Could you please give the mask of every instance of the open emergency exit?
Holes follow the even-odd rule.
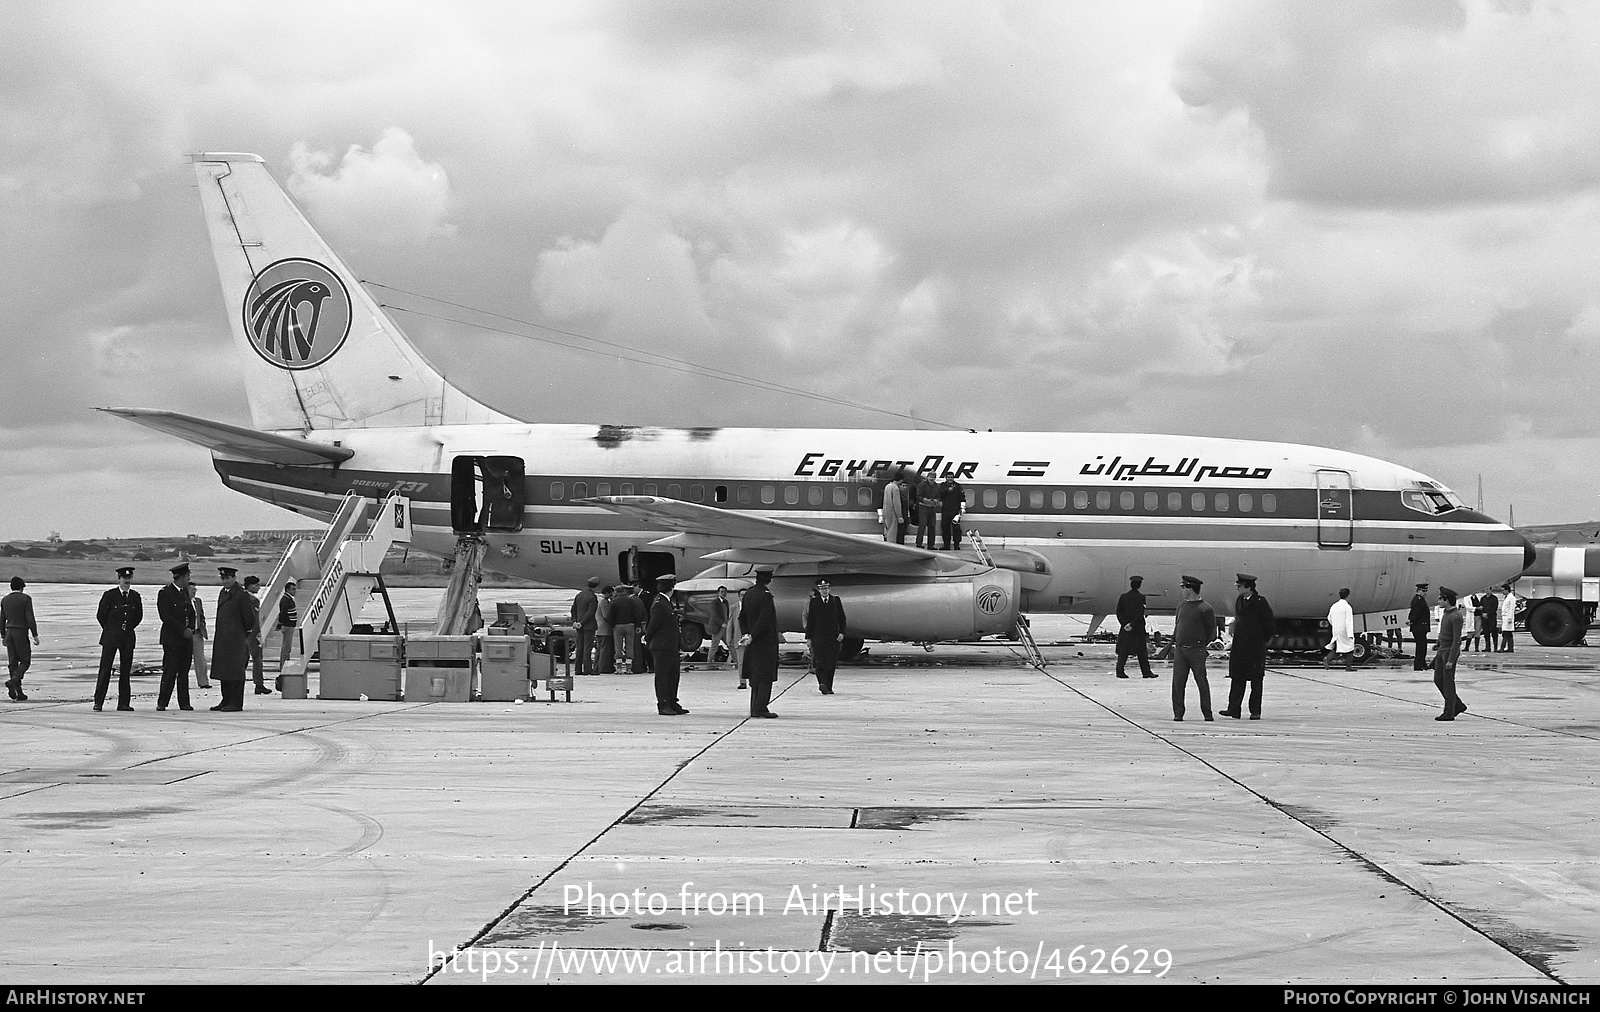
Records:
[[[458,534],[474,534],[521,531],[523,525],[523,512],[526,498],[524,461],[520,457],[485,455],[461,455],[452,459],[451,514],[453,530]]]

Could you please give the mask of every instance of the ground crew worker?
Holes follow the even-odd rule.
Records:
[[[652,656],[656,696],[660,715],[683,715],[689,713],[680,703],[678,697],[680,674],[679,668],[681,635],[679,618],[672,601],[672,592],[676,579],[672,574],[666,574],[657,578],[658,592],[651,606],[650,618],[644,637]]]
[[[1198,690],[1202,714],[1207,722],[1214,720],[1206,671],[1207,647],[1215,634],[1215,611],[1199,594],[1204,581],[1187,575],[1181,577],[1182,597],[1176,612],[1173,640],[1172,702],[1175,721],[1182,721],[1185,713],[1186,686],[1189,675],[1193,675]]]
[[[1146,625],[1146,597],[1141,592],[1142,576],[1129,576],[1130,589],[1119,598],[1116,613],[1120,626],[1116,643],[1116,678],[1128,678],[1124,667],[1129,656],[1137,656],[1143,678],[1154,678],[1159,677],[1151,669],[1148,656],[1148,641]]]

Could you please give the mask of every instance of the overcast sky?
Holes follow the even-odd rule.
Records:
[[[205,451],[89,410],[94,404],[157,407],[249,424],[187,155],[198,150],[257,151],[362,278],[616,343],[844,397],[859,404],[977,428],[1172,432],[1307,442],[1372,454],[1423,470],[1474,500],[1480,472],[1490,513],[1531,524],[1600,516],[1600,3],[1236,3],[638,2],[0,3],[0,538],[93,537],[304,525],[294,516],[220,488]],[[539,331],[498,321],[508,335],[400,312],[396,320],[471,393],[536,422],[905,427],[905,420],[562,349]],[[384,297],[439,316],[465,313],[413,298]]]

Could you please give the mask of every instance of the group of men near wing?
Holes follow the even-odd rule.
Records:
[[[932,474],[913,474],[904,471],[888,481],[884,488],[881,520],[885,541],[904,545],[907,529],[914,527],[916,531],[915,546],[934,550],[936,529],[942,543],[938,547],[944,550],[960,550],[962,533],[960,518],[965,508],[965,487],[952,476],[936,483]]]
[[[679,700],[681,609],[673,602],[674,574],[658,576],[654,593],[629,585],[599,587],[600,579],[592,576],[574,599],[571,616],[577,635],[575,670],[580,674],[612,674],[620,663],[629,662],[634,673],[653,670],[658,714],[673,717],[689,713]],[[772,686],[776,680],[781,636],[770,587],[772,569],[756,568],[753,585],[737,599],[730,599],[726,587],[720,587],[711,607],[707,661],[717,666],[719,643],[739,674],[738,689],[750,691],[750,716],[760,718],[777,718],[770,708]],[[846,617],[842,601],[832,594],[829,580],[818,578],[809,602],[804,628],[820,693],[831,696],[840,649],[846,637]]]
[[[1230,683],[1228,703],[1221,715],[1240,720],[1247,689],[1250,720],[1260,719],[1268,643],[1274,634],[1275,621],[1269,602],[1257,590],[1257,577],[1239,572],[1228,667]],[[1174,721],[1183,721],[1186,711],[1187,681],[1193,676],[1204,721],[1214,720],[1206,666],[1209,645],[1216,637],[1218,627],[1214,609],[1200,596],[1203,580],[1187,575],[1181,577],[1182,597],[1176,611],[1172,648],[1172,698]],[[1442,586],[1438,592],[1442,610],[1432,668],[1435,684],[1443,700],[1443,712],[1434,720],[1451,721],[1468,709],[1458,695],[1455,683],[1456,665],[1463,646],[1463,609],[1457,605],[1458,592]],[[1128,678],[1125,668],[1129,656],[1137,657],[1143,678],[1158,678],[1149,666],[1145,595],[1141,592],[1142,576],[1131,576],[1130,589],[1119,598],[1116,614],[1120,625],[1116,647],[1116,678]],[[1354,669],[1355,640],[1354,613],[1348,601],[1350,589],[1342,588],[1327,617],[1333,634],[1326,661],[1329,666],[1342,656],[1346,669]],[[1415,671],[1430,670],[1425,660],[1431,614],[1426,601],[1427,583],[1419,583],[1408,618],[1416,640]],[[1500,631],[1487,622],[1484,627],[1492,642]],[[1511,634],[1505,631],[1502,649],[1511,650]],[[1486,606],[1475,596],[1473,605],[1481,616]],[[1495,601],[1494,594],[1483,594],[1480,598]]]
[[[245,685],[253,668],[256,694],[271,694],[264,681],[257,577],[249,576],[240,584],[235,567],[218,566],[222,583],[209,629],[202,600],[191,580],[190,564],[182,561],[170,568],[171,581],[159,590],[156,597],[162,652],[162,674],[156,709],[164,712],[175,695],[179,710],[192,710],[188,672],[193,668],[199,688],[210,688],[212,678],[219,684],[221,702],[209,709],[222,712],[242,711]],[[94,698],[94,711],[102,710],[108,693],[114,661],[118,667],[118,711],[131,711],[131,676],[138,629],[144,618],[143,598],[132,585],[135,566],[117,568],[117,586],[104,592],[97,607],[101,653]],[[8,694],[13,701],[27,701],[21,684],[31,661],[28,637],[38,646],[39,638],[31,600],[20,577],[11,578],[12,593],[0,602],[9,664]],[[279,664],[280,672],[288,659],[297,631],[297,611],[292,580],[280,598],[277,624],[284,632]],[[209,664],[204,642],[212,640]]]

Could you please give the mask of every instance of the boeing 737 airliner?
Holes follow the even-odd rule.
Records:
[[[1234,572],[1253,573],[1281,617],[1321,618],[1344,586],[1357,613],[1401,608],[1421,580],[1471,591],[1516,577],[1533,549],[1515,530],[1465,506],[1449,489],[1418,472],[1370,457],[1313,446],[1175,435],[722,428],[676,429],[589,424],[532,424],[497,412],[450,384],[421,355],[314,230],[256,155],[224,153],[194,156],[204,211],[248,394],[254,429],[148,408],[110,408],[115,414],[207,447],[226,486],[313,518],[328,520],[351,491],[379,498],[397,490],[412,501],[413,547],[449,557],[463,532],[487,539],[486,567],[556,586],[581,587],[590,576],[613,580],[771,565],[784,628],[799,629],[801,607],[815,575],[826,574],[849,603],[853,635],[927,642],[1009,632],[1021,612],[1109,613],[1131,574],[1143,576],[1155,611],[1175,607],[1180,572],[1198,576],[1218,613],[1230,613]],[[956,476],[968,491],[967,526],[981,531],[990,554],[939,552],[885,542],[877,532],[882,490],[891,473]]]

